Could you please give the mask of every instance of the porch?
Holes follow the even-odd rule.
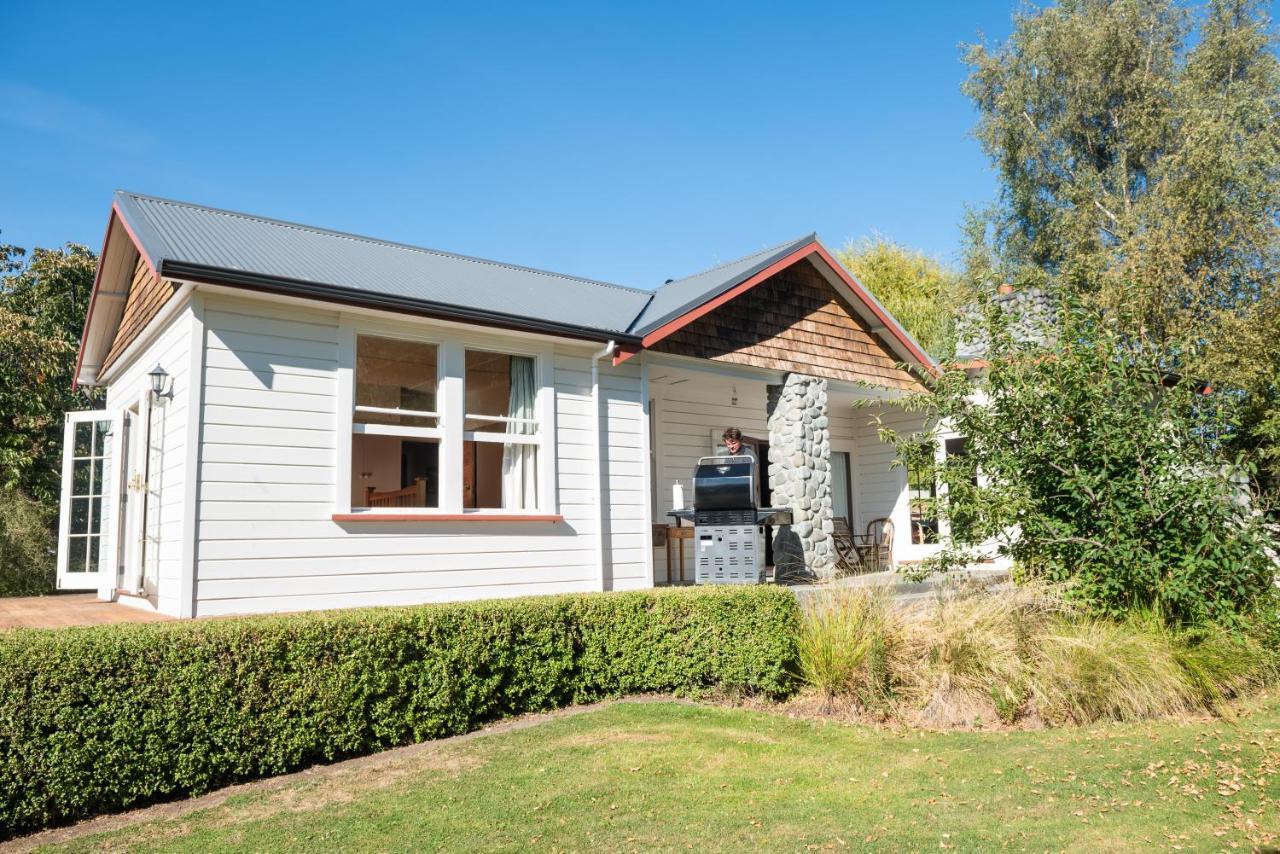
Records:
[[[155,622],[172,619],[153,611],[99,599],[96,593],[76,593],[29,597],[0,598],[0,631],[21,628],[35,628],[42,629],[129,623]]]
[[[654,582],[660,585],[692,582],[694,565],[692,541],[670,536],[676,520],[666,515],[674,506],[673,485],[681,484],[687,505],[692,496],[690,476],[699,457],[722,452],[721,435],[726,427],[738,427],[759,458],[763,487],[762,505],[794,506],[786,494],[784,470],[798,451],[778,414],[771,425],[770,386],[776,399],[784,374],[736,366],[670,360],[650,362],[648,383],[651,445],[650,463],[654,532]],[[878,438],[879,423],[907,432],[920,429],[920,417],[894,404],[894,392],[828,379],[825,403],[819,412],[809,416],[817,440],[803,456],[823,459],[817,466],[828,473],[830,515],[815,510],[805,518],[820,532],[824,520],[843,520],[854,534],[863,534],[874,521],[888,519],[892,525],[892,562],[918,561],[934,547],[913,542],[906,470],[893,465],[895,450]],[[769,449],[775,447],[786,452],[787,460],[770,466]],[[680,570],[680,552],[684,555],[683,579]]]

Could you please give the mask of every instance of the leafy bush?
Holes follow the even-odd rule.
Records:
[[[17,632],[0,635],[0,827],[11,833],[167,797],[198,793],[233,781],[265,776],[405,743],[462,733],[496,718],[636,692],[750,692],[779,697],[792,691],[798,607],[789,591],[769,587],[582,595],[257,618]]]
[[[44,506],[31,500],[15,489],[0,488],[0,596],[27,596],[53,592],[55,576],[55,538],[51,528],[53,514]]]
[[[991,308],[980,335],[989,341],[988,369],[976,382],[962,370],[950,370],[913,403],[935,425],[944,425],[967,437],[966,454],[949,456],[938,472],[946,497],[938,504],[959,543],[993,542],[1014,560],[1020,576],[1054,584],[1070,581],[1069,594],[1098,613],[1120,618],[1134,609],[1153,608],[1179,625],[1208,621],[1235,624],[1273,597],[1278,567],[1267,548],[1274,546],[1256,498],[1249,500],[1247,467],[1224,456],[1225,438],[1233,432],[1232,400],[1172,374],[1166,366],[1177,363],[1178,354],[1121,335],[1095,314],[1064,304],[1058,322],[1042,336],[1051,346],[1016,339],[1002,310]],[[885,432],[907,464],[919,461],[922,436]],[[953,567],[972,561],[970,550],[953,545],[928,569]]]

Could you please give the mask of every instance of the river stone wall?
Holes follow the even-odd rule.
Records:
[[[834,564],[830,455],[827,380],[789,373],[782,384],[768,386],[768,421],[770,437],[768,472],[774,506],[791,508],[793,524],[774,528],[774,560],[776,577],[783,581],[831,574]]]

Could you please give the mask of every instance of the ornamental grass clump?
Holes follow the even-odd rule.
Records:
[[[1226,712],[1223,702],[1276,677],[1276,653],[1257,637],[1211,624],[1181,629],[1153,611],[1142,611],[1120,620],[1093,615],[1056,589],[1030,586],[991,592],[949,591],[924,604],[896,605],[883,595],[867,590],[837,592],[816,597],[802,617],[798,647],[803,681],[822,696],[828,711],[842,698],[859,708],[925,727],[971,726],[992,723],[1086,724],[1102,720],[1127,721],[1194,712]]]
[[[906,610],[901,616],[903,640],[895,656],[899,696],[920,722],[932,725],[962,724],[993,715],[1009,723],[1015,720],[1028,692],[1027,650],[1031,637],[1039,632],[1048,612],[1045,605],[1029,592],[1013,592],[1009,595],[943,595],[927,605]]]
[[[1031,665],[1035,674],[1029,685],[1036,709],[1046,721],[1084,723],[1105,719],[1123,721],[1187,712],[1199,707],[1197,693],[1175,656],[1170,637],[1134,622],[1119,622],[1082,616],[1054,619],[1038,637]]]
[[[829,704],[835,697],[849,697],[871,702],[887,693],[885,656],[896,628],[888,613],[887,598],[882,592],[868,589],[837,589],[815,595],[806,603],[797,642],[801,674],[806,683],[818,691]]]

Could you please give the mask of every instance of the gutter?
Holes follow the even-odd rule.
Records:
[[[605,544],[604,540],[605,522],[605,515],[602,482],[603,472],[603,453],[601,445],[599,378],[599,360],[611,356],[617,347],[616,340],[610,340],[603,348],[592,355],[592,390],[593,432],[595,456],[595,469],[594,488],[598,527],[597,538],[597,576],[600,590],[605,591]]]
[[[212,267],[164,258],[160,265],[160,275],[165,278],[200,282],[252,289],[290,296],[305,297],[369,308],[389,310],[438,319],[460,321],[484,326],[545,333],[592,341],[609,342],[615,347],[618,340],[639,345],[640,337],[569,324],[367,291],[308,281]]]

